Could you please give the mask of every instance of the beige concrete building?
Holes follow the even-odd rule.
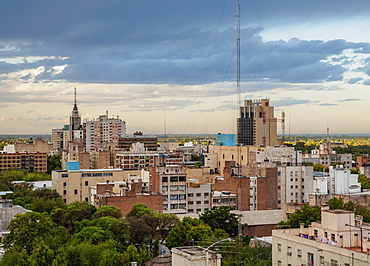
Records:
[[[244,100],[244,106],[240,107],[240,116],[237,120],[237,145],[250,146],[275,146],[277,143],[277,120],[274,116],[274,107],[270,106],[269,99],[262,99],[258,100]]]
[[[100,115],[97,119],[89,120],[84,123],[84,127],[86,134],[86,151],[89,152],[95,150],[103,150],[107,143],[111,145],[107,145],[112,149],[119,147],[118,146],[118,141],[120,136],[126,134],[126,127],[125,122],[117,116],[117,118],[109,118],[107,110],[105,115]]]
[[[198,246],[194,246],[190,247],[177,247],[171,249],[172,255],[172,265],[181,266],[189,265],[196,266],[221,266],[221,261],[222,257],[221,254],[215,252]]]
[[[203,213],[203,212],[211,209],[212,207],[212,184],[206,184],[188,183],[189,186],[187,190],[187,198],[188,208],[187,212],[190,213]]]
[[[249,146],[223,146],[211,145],[210,148],[210,152],[215,153],[217,153],[217,159],[218,163],[217,168],[217,172],[222,174],[224,170],[225,166],[225,162],[230,161],[235,161],[237,166],[238,165],[245,165],[249,163],[249,160],[250,152],[255,151],[264,151],[265,147]]]
[[[314,222],[307,228],[287,229],[273,230],[273,265],[292,265],[341,265],[345,266],[356,265],[356,266],[369,265],[369,260],[368,255],[370,250],[369,233],[369,226],[362,224],[362,216],[354,216],[353,212],[341,210],[322,210],[321,215],[321,223]]]
[[[24,152],[33,153],[37,152],[50,154],[53,149],[53,145],[47,141],[40,139],[30,139],[27,143],[19,142],[15,143],[15,152]]]
[[[149,175],[149,172],[142,171],[138,170],[128,171],[124,171],[121,169],[82,169],[78,170],[60,170],[52,172],[52,187],[63,197],[64,201],[68,204],[75,201],[89,201],[89,187],[94,186],[98,183],[121,181],[126,181],[134,179],[149,179],[144,175]]]

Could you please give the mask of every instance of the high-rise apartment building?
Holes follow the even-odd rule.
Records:
[[[120,136],[126,134],[126,129],[125,122],[117,116],[117,118],[109,118],[107,110],[105,115],[100,115],[98,119],[94,120],[86,121],[85,125],[86,139],[86,151],[89,152],[95,150],[106,150],[113,149],[118,147],[118,140]]]
[[[240,106],[240,116],[237,120],[237,144],[245,146],[247,145],[260,146],[273,146],[277,144],[277,120],[274,116],[274,108],[270,106],[269,99],[262,99],[260,100],[244,100],[244,106]]]

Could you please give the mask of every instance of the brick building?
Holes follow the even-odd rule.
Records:
[[[36,171],[46,173],[47,169],[47,153],[38,153],[40,152],[32,153],[27,152],[23,153],[15,153],[0,153],[0,171],[4,171],[13,168],[23,169]]]
[[[231,161],[226,162],[223,177],[216,180],[214,189],[217,191],[230,191],[230,193],[237,194],[238,198],[237,207],[240,211],[261,210],[278,209],[277,196],[277,168],[264,168],[263,173],[261,170],[260,175],[250,176],[240,175],[236,174],[239,169],[235,167],[235,162]]]

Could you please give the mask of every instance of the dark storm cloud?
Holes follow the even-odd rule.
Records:
[[[9,26],[0,28],[0,58],[36,56],[56,56],[56,58],[16,64],[0,62],[0,73],[6,73],[43,66],[50,70],[52,66],[68,64],[62,74],[56,74],[52,71],[46,71],[34,78],[30,73],[21,78],[27,82],[37,82],[63,79],[70,82],[103,83],[138,83],[200,84],[235,80],[235,24],[235,2],[225,2],[205,1],[164,1],[159,4],[155,1],[128,2],[115,0],[109,1],[69,1],[40,2],[30,1],[5,2],[0,11],[0,24]],[[341,80],[345,69],[340,65],[334,65],[324,61],[329,56],[336,55],[340,56],[344,49],[360,49],[364,52],[369,50],[369,44],[348,42],[344,40],[322,41],[305,41],[294,38],[288,41],[264,42],[261,36],[262,26],[251,21],[260,21],[251,2],[242,2],[242,13],[248,16],[248,20],[242,19],[241,45],[242,55],[242,79],[248,81],[267,79],[292,83],[310,83]],[[275,17],[275,23],[287,24],[291,20],[304,21],[308,15],[311,20],[319,19],[324,13],[327,19],[334,17],[344,17],[355,12],[360,16],[368,11],[364,1],[356,1],[356,5],[343,1],[329,1],[323,2],[314,1],[309,3],[290,1],[277,5],[270,1],[261,1],[256,5],[263,21],[268,25]],[[249,24],[259,25],[254,27]]]

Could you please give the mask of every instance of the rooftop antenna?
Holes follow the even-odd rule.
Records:
[[[76,91],[76,87],[74,87],[74,103],[76,106],[77,102]]]

